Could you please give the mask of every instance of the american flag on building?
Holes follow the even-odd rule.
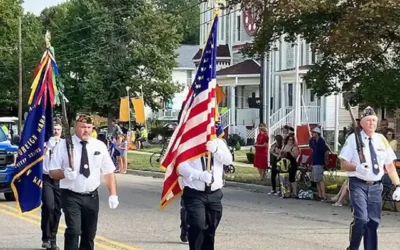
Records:
[[[218,15],[216,15],[205,47],[201,59],[194,81],[186,98],[180,121],[172,136],[164,158],[161,164],[161,168],[166,171],[160,204],[160,208],[165,208],[171,200],[181,195],[182,189],[178,182],[179,175],[177,170],[181,163],[203,156],[207,153],[206,146],[206,142],[216,137],[215,123],[216,95],[216,55],[218,27]]]

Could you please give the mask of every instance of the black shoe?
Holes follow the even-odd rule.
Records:
[[[188,240],[187,235],[181,235],[180,237],[181,241],[185,243],[189,241]]]
[[[47,249],[51,248],[51,243],[48,241],[43,241],[42,244],[42,248]]]
[[[56,242],[54,241],[52,241],[51,244],[50,248],[47,249],[50,250],[60,250],[60,248],[58,247]]]

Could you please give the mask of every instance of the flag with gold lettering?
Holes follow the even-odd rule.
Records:
[[[56,81],[59,74],[58,67],[54,58],[54,50],[50,45],[49,39],[49,34],[46,34],[47,44],[47,48],[41,60],[34,73],[34,80],[31,89],[32,89],[28,104],[30,108],[23,129],[17,157],[15,174],[12,180],[11,185],[16,201],[18,210],[23,213],[33,211],[40,207],[41,203],[42,185],[42,175],[44,159],[44,144],[52,136],[52,116],[53,108],[59,101]]]

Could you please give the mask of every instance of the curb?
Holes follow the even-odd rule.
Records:
[[[226,181],[224,187],[238,188],[243,189],[254,192],[263,193],[267,193],[271,190],[270,186],[268,186],[253,184],[243,183],[231,181]],[[128,174],[136,175],[140,176],[157,178],[164,179],[165,174],[161,172],[150,171],[138,170],[132,170],[128,169]]]

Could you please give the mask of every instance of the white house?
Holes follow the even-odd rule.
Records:
[[[286,124],[294,125],[307,124],[314,124],[322,127],[325,138],[332,143],[335,139],[334,135],[335,127],[341,130],[351,124],[350,114],[345,108],[341,95],[317,98],[311,89],[307,88],[302,80],[302,76],[306,73],[310,66],[318,60],[318,56],[311,51],[310,45],[299,39],[299,45],[288,44],[282,38],[275,45],[275,49],[271,54],[269,67],[270,71],[270,101],[268,105],[270,109],[269,126],[271,136],[279,132],[281,127]],[[256,132],[255,128],[260,124],[259,116],[260,100],[259,96],[261,67],[259,62],[249,58],[244,58],[239,51],[246,43],[251,43],[255,32],[255,25],[253,21],[252,13],[241,9],[239,5],[231,11],[222,10],[220,14],[218,39],[217,60],[218,69],[217,78],[217,83],[224,88],[226,98],[222,105],[228,107],[229,111],[221,118],[229,129],[229,133],[237,133],[246,138],[251,144]],[[197,66],[201,56],[201,51],[207,38],[214,12],[209,8],[207,3],[202,3],[200,13],[200,48],[192,59]],[[354,107],[354,114],[358,116],[358,107]]]
[[[146,108],[146,117],[165,121],[172,120],[176,120],[182,104],[186,97],[189,89],[192,83],[192,79],[195,77],[196,71],[195,65],[192,61],[193,56],[199,49],[199,45],[181,45],[176,52],[178,54],[177,61],[178,66],[172,70],[171,75],[171,81],[177,83],[182,87],[182,92],[176,93],[172,101],[164,104],[164,109],[155,114],[151,110],[150,108]]]

